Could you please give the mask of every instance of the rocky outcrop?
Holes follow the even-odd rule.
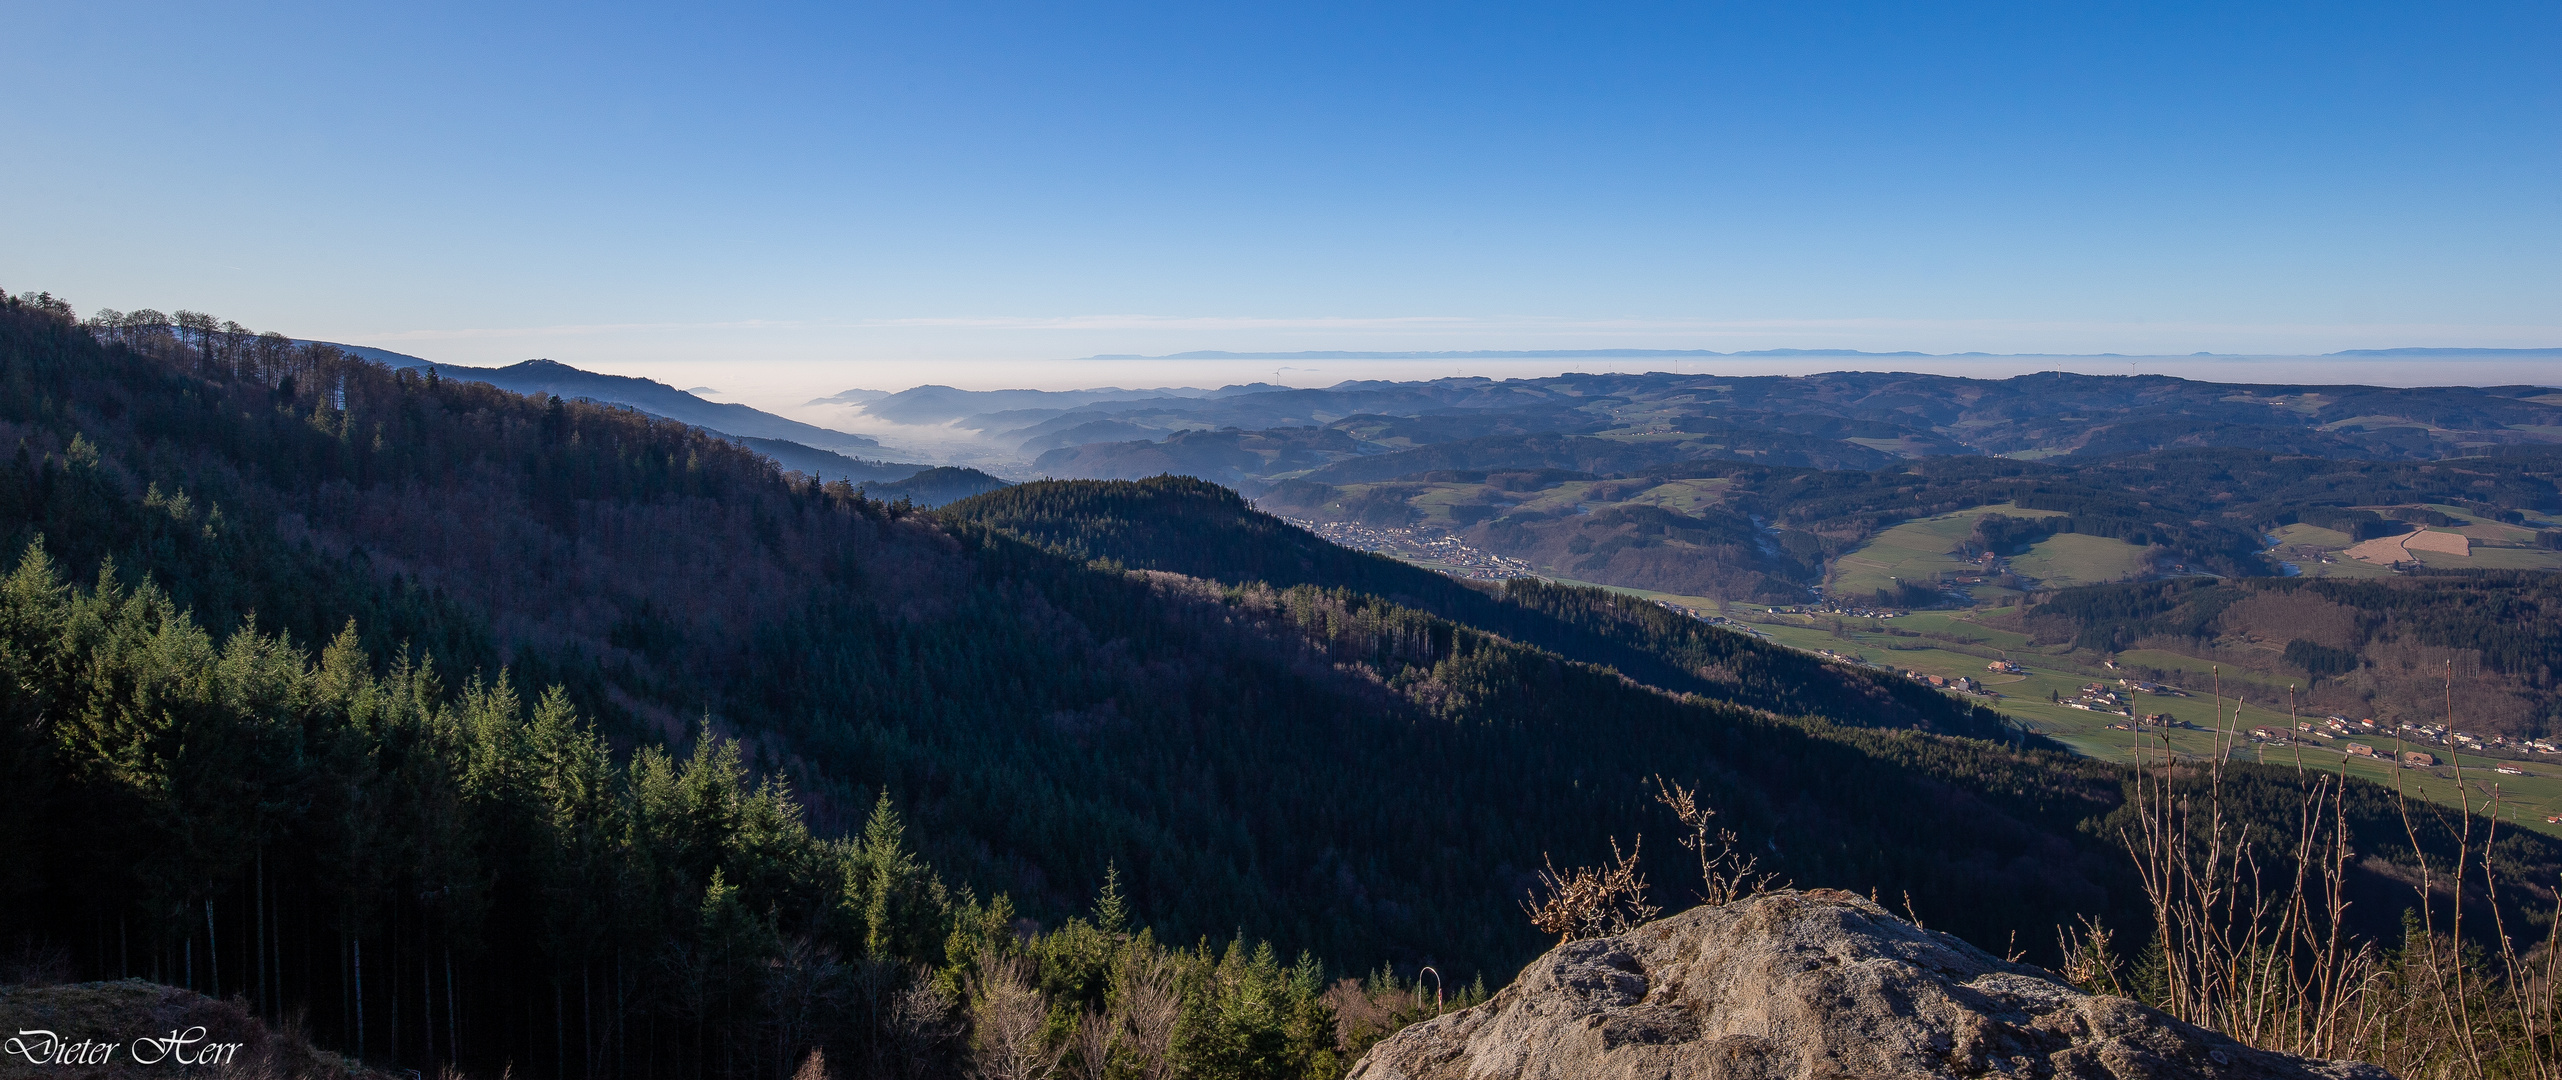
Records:
[[[2085,994],[2043,970],[2004,961],[1953,937],[1915,927],[1852,893],[1818,890],[1775,892],[1660,919],[1621,936],[1565,943],[1542,957],[1487,1003],[1405,1029],[1377,1045],[1355,1065],[1351,1080],[1746,1080],[1937,1077],[2188,1078],[2390,1078],[2374,1066],[2309,1060],[2259,1051],[2125,999]]]

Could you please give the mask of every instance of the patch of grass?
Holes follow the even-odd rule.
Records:
[[[1651,504],[1681,513],[1692,513],[1719,504],[1724,498],[1732,483],[1727,477],[1669,481],[1631,497],[1626,502]]]
[[[2016,517],[2063,516],[2056,512],[2027,510],[2005,503],[1904,522],[1878,533],[1866,543],[1836,558],[1827,583],[1828,595],[1853,601],[1895,588],[1897,580],[1927,582],[1944,573],[1970,571],[1973,566],[1950,553],[1971,535],[1978,519],[1994,512]]]
[[[2296,546],[2328,550],[2342,550],[2357,542],[2347,533],[2307,524],[2297,523],[2281,527],[2274,533],[2281,547]]]
[[[2217,677],[2215,662],[2164,650],[2138,649],[2120,652],[2116,658],[2122,663],[2142,666],[2175,673],[2179,686],[2202,693],[2211,692],[2213,682]],[[2286,683],[2278,677],[2227,669],[2221,676],[2227,697],[2242,697],[2270,701],[2283,701]]]
[[[2069,700],[2090,681],[2117,686],[2120,674],[2068,656],[2053,656],[2026,649],[2021,636],[1969,623],[1966,613],[1917,613],[1882,623],[1843,619],[1837,632],[1832,617],[1750,614],[1735,610],[1776,642],[1808,650],[1832,650],[1888,667],[1950,677],[1965,675],[1985,680],[1999,696],[1986,702],[2027,729],[2052,738],[2086,757],[2132,763],[2136,734],[2108,728],[2123,716],[2068,708],[2050,701],[2050,694]],[[2120,660],[2183,674],[2187,697],[2130,693],[2138,713],[2162,713],[2206,730],[2170,730],[2167,741],[2177,753],[2203,758],[2214,754],[2218,721],[2246,732],[2255,727],[2292,728],[2282,689],[2227,675],[2221,712],[2209,686],[2208,661],[2157,650],[2138,650],[2119,655]],[[2356,776],[2390,785],[2397,779],[2423,798],[2450,806],[2457,802],[2452,768],[2400,769],[2385,761],[2348,755],[2340,748],[2360,741],[2389,756],[2396,748],[2388,736],[2309,741],[2286,748],[2241,742],[2246,759]],[[2562,824],[2546,823],[2543,818],[2562,813],[2562,762],[2541,757],[2525,762],[2464,754],[2464,780],[2478,789],[2496,785],[2502,794],[2504,822],[2562,837]],[[2026,674],[1993,686],[1982,657],[1935,646],[1931,639],[1885,634],[1883,628],[1958,636],[1977,630],[2027,669]],[[2499,775],[2492,770],[2501,763],[2524,768],[2528,776]],[[2162,734],[2146,733],[2152,754],[2160,753]],[[2449,760],[2448,748],[2411,746]]]
[[[2508,544],[2532,544],[2535,530],[2485,519],[2466,509],[2443,504],[2422,504],[2457,520],[2457,525],[2440,530],[2459,532],[2476,541],[2468,557],[2420,550],[2411,554],[2424,566],[2449,569],[2562,570],[2562,552]],[[2342,532],[2295,523],[2275,531],[2281,559],[2296,563],[2305,577],[2383,578],[2392,576],[2391,569],[2338,555],[2356,542]],[[2485,542],[2503,545],[2496,547],[2485,546]]]
[[[2517,570],[2545,570],[2562,569],[2562,552],[2534,548],[2492,547],[2474,546],[2469,556],[2457,556],[2441,552],[2417,551],[2411,553],[2424,565],[2434,568],[2463,568]]]
[[[2146,548],[2111,538],[2068,533],[2056,535],[2033,544],[2028,551],[2009,560],[2014,572],[2037,579],[2042,588],[2057,588],[2128,580],[2144,572]]]

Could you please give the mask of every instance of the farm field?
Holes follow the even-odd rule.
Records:
[[[1882,531],[1866,543],[1836,558],[1827,585],[1828,596],[1856,598],[1895,588],[1897,581],[1930,581],[1945,573],[1969,573],[1977,567],[1951,553],[1974,532],[1976,520],[1991,514],[2030,518],[2066,516],[2056,512],[2021,509],[2005,502],[1906,522]],[[2145,547],[2103,537],[2066,533],[2042,539],[2008,560],[2014,573],[2037,579],[2041,587],[2056,588],[2121,580],[2144,570]],[[2021,591],[1983,583],[1967,590],[1979,600],[2019,595]]]
[[[2342,553],[2356,542],[2347,533],[2299,523],[2282,527],[2274,533],[2276,558],[2296,565],[2302,577],[2387,578],[2394,576],[2390,568],[2346,557]]]
[[[2269,705],[2274,710],[2282,712],[2286,698],[2286,684],[2255,673],[2232,671],[2218,672],[2214,662],[2160,649],[2134,649],[2117,653],[2117,660],[2125,666],[2150,668],[2167,673],[2181,686],[2208,689],[2220,676],[2226,697]]]
[[[2138,735],[2108,728],[2123,717],[2065,707],[2049,697],[2071,698],[2087,682],[2117,683],[2117,672],[2027,648],[2022,636],[1971,623],[1963,612],[1923,612],[1885,621],[1747,612],[1739,606],[1736,615],[1780,643],[1810,650],[1830,650],[1883,666],[1951,677],[1963,674],[1984,680],[1997,697],[1986,702],[2027,729],[2048,736],[2086,756],[2128,763],[2136,759]],[[2562,760],[2517,761],[2464,754],[2464,779],[2478,801],[2496,784],[2504,803],[2503,820],[2562,837],[2562,825],[2543,821],[2562,812]],[[2365,742],[2383,752],[2394,744],[2388,739],[2308,740],[2306,745],[2275,747],[2243,741],[2238,754],[2252,760],[2351,774],[2389,784],[2399,780],[2430,800],[2452,803],[2455,795],[2453,768],[2398,769],[2372,759],[2349,756],[2335,747],[2350,741]],[[2219,706],[2203,675],[2208,663],[2170,653],[2144,652],[2121,657],[2151,666],[2200,673],[2186,696],[2133,694],[2138,712],[2162,713],[2207,730],[2171,730],[2166,738],[2171,749],[2185,756],[2206,757],[2216,752]],[[2222,701],[2223,724],[2245,732],[2257,726],[2291,728],[2282,692],[2265,696],[2255,687],[2237,702],[2232,695]],[[2000,683],[1985,665],[1996,656],[2020,663],[2028,673]],[[2148,732],[2142,738],[2146,753],[2160,754],[2165,736]],[[2503,763],[2525,768],[2526,776],[2497,775],[2492,768]],[[2445,747],[2423,748],[2445,760]]]
[[[2517,547],[2488,547],[2476,545],[2468,557],[2434,552],[2416,552],[2419,561],[2426,567],[2450,569],[2545,570],[2562,569],[2562,551]]]
[[[1906,522],[1879,532],[1866,543],[1835,558],[1827,583],[1827,594],[1834,597],[1861,597],[1894,589],[1899,581],[1931,581],[1941,574],[1968,571],[1974,567],[1950,553],[1973,532],[1976,520],[1990,513],[2032,517],[2054,516],[2000,504]]]
[[[1728,615],[1775,642],[1810,651],[1829,651],[1879,666],[1947,677],[1970,676],[1987,684],[1989,704],[2024,727],[2093,758],[2132,763],[2138,752],[2138,733],[2110,728],[2123,716],[2066,707],[2084,685],[2098,681],[2115,688],[2138,667],[2165,673],[2185,695],[2133,694],[2134,708],[2197,726],[2144,732],[2142,751],[2204,758],[2217,752],[2216,727],[2292,729],[2285,686],[2243,673],[2226,673],[2219,712],[2213,662],[2157,649],[2130,650],[2117,656],[2127,671],[2031,646],[2024,635],[1983,625],[1968,611],[1916,611],[1884,621],[1824,613],[1774,613],[1771,606],[1553,578],[1563,584],[1598,587],[1702,613]],[[1988,512],[2027,517],[2049,516],[2004,504],[1904,522],[1835,560],[1828,595],[1849,601],[1893,586],[1894,579],[1925,580],[1975,567],[1950,554]],[[2562,826],[2543,819],[2562,814],[2562,760],[2494,758],[2465,754],[2463,780],[2478,802],[2495,786],[2501,794],[2504,820],[2560,837]],[[2100,537],[2060,533],[2009,559],[2012,571],[2055,587],[2117,580],[2140,573],[2144,548]],[[2267,746],[2243,739],[2235,753],[2259,760],[2406,784],[2426,798],[2452,803],[2456,773],[2452,768],[2406,769],[2339,751],[2340,741],[2306,738],[2299,745]],[[2474,542],[2471,558],[2420,551],[2421,558],[2477,567],[2562,568],[2562,552],[2505,546],[2533,533],[2441,507]],[[2388,577],[2389,569],[2337,556],[2352,540],[2344,533],[2299,524],[2285,527],[2274,537],[2282,557],[2297,561],[2305,576]],[[1712,496],[1712,492],[1670,485],[1646,493],[1663,502]],[[1971,589],[1980,600],[1998,603],[2020,592],[1985,583]],[[2024,665],[2024,675],[1990,673],[1985,665],[2000,658]],[[1580,484],[1540,493],[1550,499],[1570,500],[1582,494]],[[2497,775],[2498,763],[2522,767],[2527,775]],[[2391,739],[2355,739],[2389,752]],[[2445,759],[2446,747],[2420,748]]]
[[[2145,547],[2105,537],[2066,533],[2039,541],[2022,554],[2008,559],[2014,573],[2037,579],[2043,588],[2059,588],[2124,580],[2145,571]]]
[[[2462,534],[2472,542],[2469,555],[2425,550],[2410,551],[2409,555],[2424,566],[2441,569],[2562,570],[2562,552],[2536,547],[2536,529],[2489,519],[2465,508],[2442,504],[2420,504],[2454,520],[2453,526],[2429,526],[2429,530]],[[2341,554],[2357,544],[2347,533],[2298,523],[2286,526],[2273,533],[2279,558],[2295,564],[2304,576],[2378,578],[2392,576],[2389,568]]]

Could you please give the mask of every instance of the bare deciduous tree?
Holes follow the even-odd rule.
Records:
[[[1086,1011],[1080,1013],[1075,1027],[1069,1032],[1071,1054],[1065,1062],[1065,1072],[1079,1080],[1105,1080],[1109,1077],[1112,1052],[1119,1042],[1119,1018],[1107,1012]]]
[[[789,1067],[789,1054],[807,1047],[826,1017],[836,1011],[842,996],[843,968],[830,948],[797,936],[785,942],[779,956],[768,961],[764,981],[764,1011],[772,1047],[782,1067]]]
[[[972,1024],[972,1072],[985,1080],[1044,1080],[1053,1074],[1067,1047],[1063,1044],[1052,1046],[1046,1030],[1050,1002],[1032,983],[1026,961],[985,952],[978,958],[976,974],[969,979],[970,1012]]]
[[[1116,970],[1111,993],[1125,1046],[1142,1080],[1164,1080],[1173,1073],[1172,1039],[1181,1004],[1171,959],[1161,955],[1136,955]]]
[[[887,1027],[882,1039],[882,1075],[917,1078],[946,1074],[944,1050],[958,1035],[957,1005],[934,984],[928,971],[919,968],[906,986],[891,997]]]

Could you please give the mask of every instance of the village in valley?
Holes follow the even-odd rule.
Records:
[[[1836,664],[1878,670],[1994,707],[2024,731],[2046,736],[2094,757],[2131,761],[2139,753],[2205,757],[2221,752],[2238,758],[2295,763],[2379,779],[2400,768],[2452,780],[2458,768],[2493,775],[2523,824],[2562,835],[2562,741],[2479,734],[2443,723],[2398,723],[2331,715],[2304,718],[2239,683],[2217,690],[2207,672],[2196,672],[2199,688],[2123,672],[2115,660],[2088,661],[2031,647],[2024,637],[1977,623],[1971,610],[1903,610],[1846,599],[1821,598],[1799,605],[1751,605],[1617,588],[1712,626],[1803,650]],[[1339,544],[1404,560],[1456,577],[1490,582],[1538,574],[1524,561],[1487,552],[1433,527],[1390,528],[1293,520],[1300,526]],[[2002,581],[2009,568],[1997,559],[1972,567],[1987,585]]]
[[[1318,522],[1284,517],[1289,522],[1341,546],[1397,558],[1464,579],[1494,581],[1536,575],[1531,564],[1471,546],[1444,530],[1427,526],[1377,528],[1349,522]]]

